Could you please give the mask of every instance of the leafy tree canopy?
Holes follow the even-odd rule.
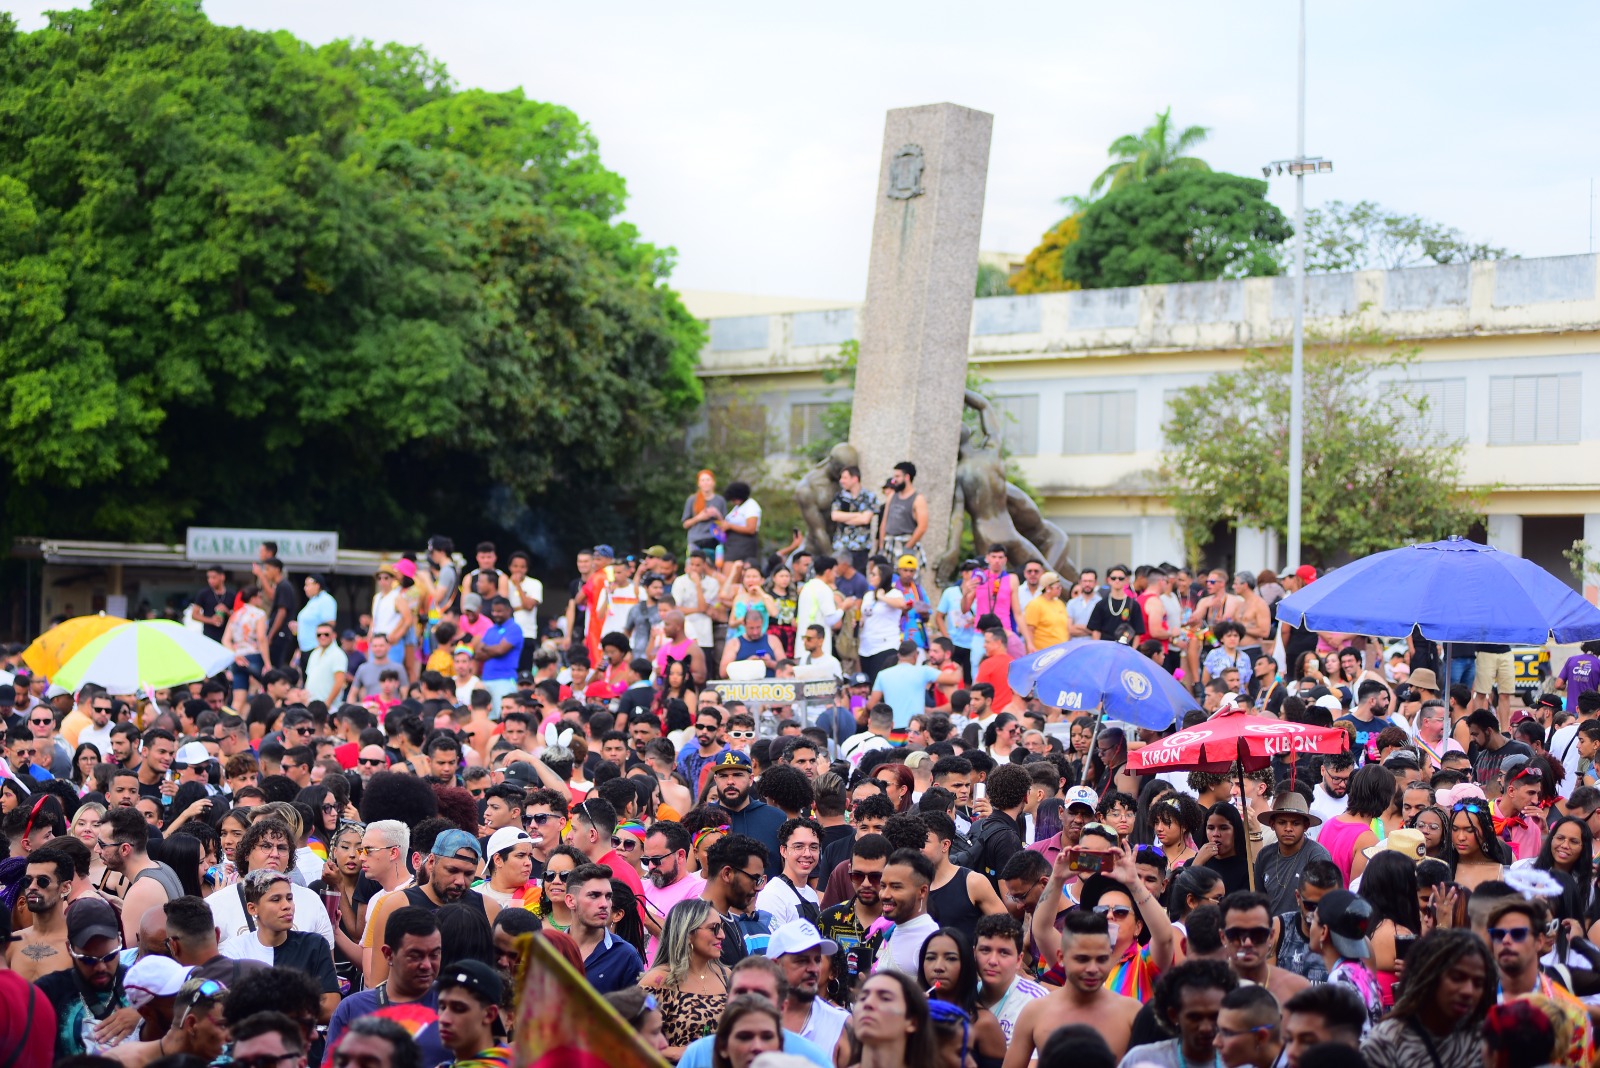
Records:
[[[1278,247],[1292,232],[1279,209],[1265,198],[1266,182],[1230,174],[1205,171],[1170,171],[1111,193],[1086,209],[1080,217],[1078,238],[1062,250],[1062,277],[1087,289],[1208,280],[1280,273]]]
[[[1071,290],[1082,288],[1075,282],[1068,281],[1062,274],[1062,259],[1065,248],[1077,239],[1081,215],[1075,214],[1068,216],[1044,234],[1039,244],[1026,256],[1023,267],[1011,280],[1011,284],[1017,294],[1027,294]]]
[[[1305,212],[1306,263],[1308,272],[1336,272],[1375,269],[1395,269],[1507,258],[1508,250],[1467,240],[1460,231],[1422,217],[1394,212],[1366,200],[1351,204],[1336,200]]]
[[[569,543],[630,524],[646,443],[682,432],[702,399],[693,369],[703,332],[664,283],[672,257],[617,221],[625,183],[602,165],[592,133],[567,109],[511,94],[457,89],[439,63],[416,48],[341,41],[316,49],[288,35],[213,25],[187,0],[97,0],[89,9],[52,13],[48,27],[26,35],[0,14],[0,343],[0,483],[10,533],[171,539],[189,522],[338,528],[349,543],[393,545],[442,528],[465,538],[506,528]]]
[[[1311,562],[1329,565],[1401,545],[1465,532],[1482,515],[1483,494],[1461,488],[1460,446],[1427,431],[1427,399],[1396,388],[1391,379],[1409,369],[1419,350],[1412,348],[1384,352],[1391,342],[1366,332],[1306,346],[1302,512],[1302,550]],[[1179,390],[1172,401],[1165,430],[1168,445],[1158,475],[1191,544],[1204,542],[1217,521],[1287,533],[1290,352],[1286,349],[1250,353],[1240,371],[1212,375],[1205,383]]]

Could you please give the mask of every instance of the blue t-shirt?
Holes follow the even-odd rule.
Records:
[[[511,647],[507,652],[484,662],[480,677],[484,681],[515,678],[524,637],[521,627],[513,620],[508,620],[504,625],[491,625],[484,633],[480,641],[481,646],[491,646],[510,641]]]
[[[822,1068],[832,1068],[831,1051],[824,1051],[818,1046],[794,1032],[784,1029],[782,1049],[784,1053],[801,1057]],[[678,1062],[678,1068],[711,1068],[715,1035],[707,1035],[688,1044]]]
[[[961,613],[962,592],[959,585],[946,588],[935,610],[945,618],[945,622],[952,643],[958,648],[970,649],[979,636],[976,627],[970,625],[956,626],[955,617],[959,615],[970,618],[970,614]]]
[[[894,711],[894,728],[904,729],[908,726],[910,718],[924,712],[926,708],[926,687],[938,679],[939,671],[926,665],[898,663],[880,672],[876,681],[876,688],[882,692],[884,700]]]
[[[331,1053],[352,1021],[365,1016],[373,1015],[396,1021],[409,1033],[419,1048],[423,1066],[448,1063],[452,1058],[451,1052],[443,1047],[438,1032],[437,1020],[438,992],[431,988],[424,997],[415,1002],[394,1003],[374,990],[366,990],[355,993],[344,999],[335,1010],[329,1022],[326,1048]]]

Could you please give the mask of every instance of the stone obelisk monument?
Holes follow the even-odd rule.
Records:
[[[922,545],[931,564],[943,553],[947,539],[962,416],[971,320],[993,116],[949,103],[892,110],[887,114],[849,438],[860,454],[864,485],[877,490],[898,461],[911,460],[918,468],[916,487],[928,502],[929,528]]]

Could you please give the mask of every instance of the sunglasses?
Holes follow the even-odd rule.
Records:
[[[547,871],[545,874],[545,881],[550,883],[559,882],[565,884],[570,873],[566,872],[553,872]]]
[[[119,948],[103,956],[95,956],[74,952],[70,955],[81,964],[91,967],[110,964],[116,961],[123,951]]]
[[[848,873],[853,884],[880,885],[884,873],[878,871],[866,872],[852,870]]]
[[[1136,847],[1136,851],[1140,853],[1152,853],[1165,859],[1166,855],[1160,844],[1141,844]]]
[[[314,728],[310,726],[299,726],[291,729],[296,735],[307,736],[314,734]]]
[[[728,731],[728,737],[732,739],[751,739],[755,737],[755,731]]]
[[[381,767],[387,764],[387,761],[383,759],[373,759],[359,758],[357,763],[363,766]]]
[[[1489,927],[1487,933],[1491,943],[1497,943],[1509,937],[1514,944],[1522,944],[1531,936],[1532,930],[1528,927],[1504,928]]]
[[[1487,805],[1480,801],[1464,801],[1456,802],[1452,807],[1452,813],[1465,811],[1471,813],[1483,813],[1488,811]]]
[[[649,869],[653,868],[662,863],[672,854],[668,853],[655,856],[647,855],[641,855],[639,861],[642,868]]]
[[[51,718],[47,718],[43,719],[30,719],[29,721],[31,725],[38,726],[44,726],[49,727],[54,725],[54,720]]]
[[[1093,911],[1098,914],[1106,916],[1113,921],[1120,923],[1128,919],[1132,914],[1132,907],[1117,905],[1096,905]]]
[[[560,815],[552,813],[537,813],[528,815],[528,821],[541,827],[548,822],[555,820],[562,819]]]
[[[1224,935],[1228,941],[1238,944],[1243,944],[1247,942],[1253,945],[1263,945],[1271,938],[1271,928],[1264,926],[1259,927],[1229,927],[1224,929]]]
[[[1108,576],[1108,581],[1126,581],[1128,576],[1120,574],[1113,574]]]
[[[19,883],[20,889],[25,890],[31,886],[37,884],[40,889],[48,889],[52,884],[52,877],[48,875],[28,875],[24,874]]]

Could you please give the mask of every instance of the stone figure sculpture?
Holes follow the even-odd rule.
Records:
[[[846,467],[859,466],[859,454],[855,447],[846,442],[834,446],[827,456],[807,470],[797,483],[795,499],[805,523],[808,534],[808,547],[815,554],[832,554],[833,524],[831,518],[833,500],[840,490],[839,476]]]
[[[941,580],[954,575],[959,568],[961,539],[966,515],[972,517],[975,545],[980,553],[994,543],[1005,547],[1011,564],[1019,568],[1036,558],[1067,579],[1075,578],[1077,573],[1070,560],[1066,534],[1042,516],[1031,497],[1006,479],[1004,461],[1001,453],[1002,435],[993,406],[983,395],[967,389],[963,401],[978,414],[979,429],[976,435],[968,425],[961,430],[947,549],[937,565]]]

